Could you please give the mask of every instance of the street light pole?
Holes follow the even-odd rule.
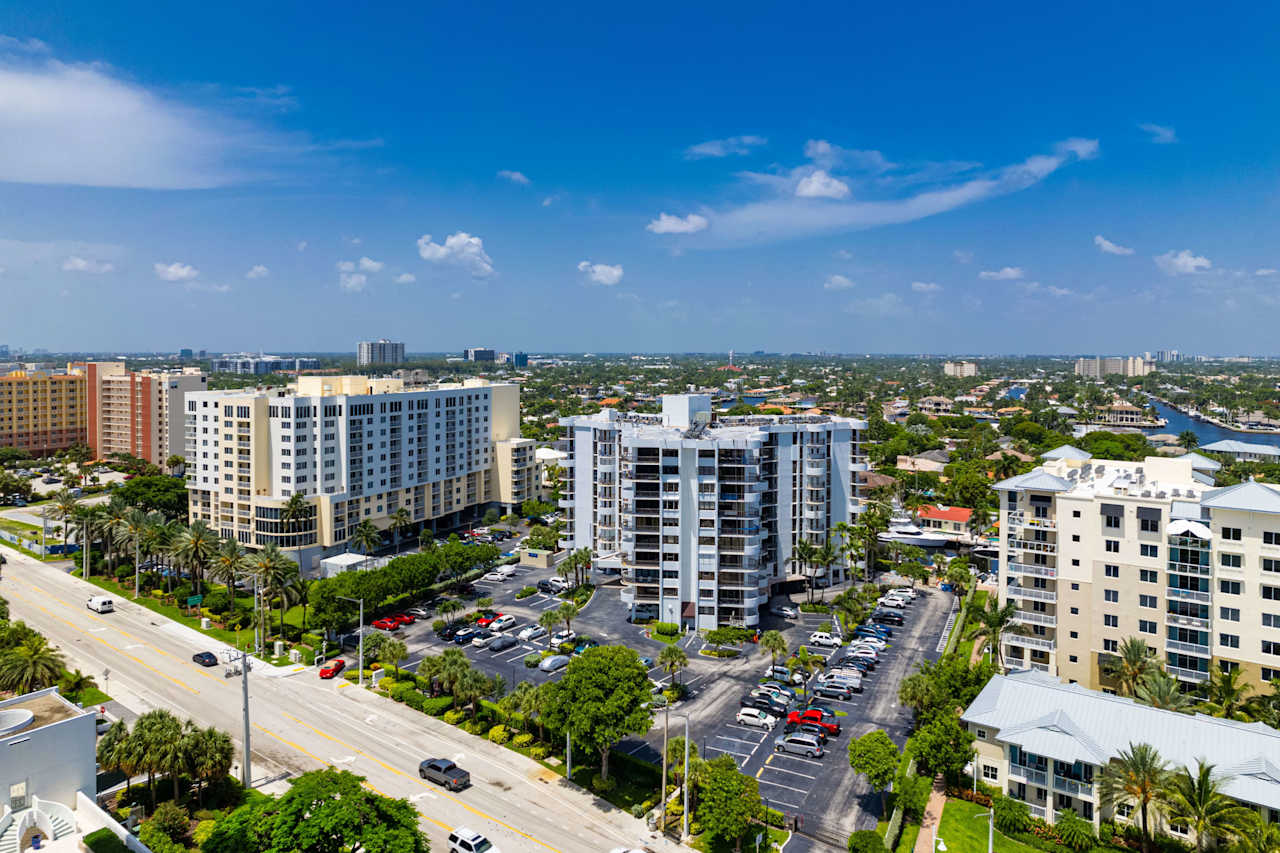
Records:
[[[985,817],[988,819],[988,840],[987,853],[994,853],[993,843],[994,825],[994,808],[984,813],[980,813],[973,816],[978,818]]]
[[[247,650],[241,649],[241,656],[244,735],[242,769],[242,785],[246,790],[250,787],[251,781],[250,754],[251,750],[250,743],[249,700],[248,678],[249,664]]]
[[[683,784],[682,842],[688,838],[689,804],[689,789],[690,785],[689,770],[689,717],[685,715],[684,773]]]
[[[363,668],[364,625],[363,618],[364,602],[363,598],[357,599],[344,596],[337,596],[337,598],[359,604],[358,651],[358,686],[363,687]]]

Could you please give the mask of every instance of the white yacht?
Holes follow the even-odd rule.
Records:
[[[951,543],[953,538],[943,533],[927,531],[918,526],[911,517],[903,515],[891,518],[888,531],[879,534],[877,538],[882,543],[896,542],[923,547],[942,547]]]

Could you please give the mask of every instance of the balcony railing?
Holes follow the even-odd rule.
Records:
[[[1166,665],[1166,669],[1168,673],[1177,679],[1199,683],[1208,681],[1209,676],[1207,672],[1202,672],[1198,670],[1193,670],[1170,665]]]
[[[1177,588],[1167,588],[1167,596],[1170,598],[1175,598],[1205,603],[1210,603],[1212,599],[1211,593]]]
[[[1022,765],[1010,763],[1009,768],[1009,773],[1010,777],[1017,778],[1032,784],[1044,787],[1048,787],[1047,772]]]
[[[1206,658],[1211,658],[1211,649],[1206,645],[1202,645],[1169,639],[1165,641],[1166,649],[1179,652],[1202,656]]]
[[[1009,537],[1008,544],[1010,549],[1039,553],[1050,554],[1056,554],[1058,549],[1056,543],[1047,542]]]
[[[1018,610],[1014,615],[1012,621],[1016,623],[1031,624],[1037,624],[1049,626],[1056,626],[1056,617],[1053,615],[1031,611]]]
[[[1007,571],[1011,574],[1024,574],[1050,578],[1056,578],[1056,567],[1034,564],[1021,563],[1014,561],[1010,561],[1007,566]]]
[[[1166,625],[1195,628],[1203,630],[1209,630],[1211,626],[1210,620],[1170,613],[1166,613]]]
[[[1074,780],[1059,776],[1055,774],[1053,780],[1053,785],[1054,789],[1071,795],[1077,797],[1093,797],[1093,785],[1090,783]]]
[[[1008,515],[1008,524],[1011,529],[1026,527],[1034,529],[1047,530],[1056,530],[1057,526],[1056,521],[1052,519],[1029,516],[1024,512],[1010,512]]]
[[[1040,637],[1028,635],[1024,635],[1002,634],[1001,638],[1003,642],[1009,645],[1017,646],[1047,651],[1054,651],[1056,646],[1055,641]]]
[[[1018,598],[1050,602],[1056,602],[1057,598],[1056,591],[1047,590],[1034,587],[1027,587],[1016,584],[1011,584],[1006,587],[1008,597]]]

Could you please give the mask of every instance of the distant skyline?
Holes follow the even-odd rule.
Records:
[[[344,352],[361,339],[402,339],[411,352],[458,351],[475,344],[532,352],[909,352],[1130,354],[1163,349],[1230,355],[1272,353],[1280,307],[1280,146],[1275,145],[1280,10],[1263,4],[1224,11],[1199,5],[1075,5],[1066,13],[1001,2],[980,7],[848,5],[675,4],[635,10],[596,5],[348,8],[298,3],[221,5],[214,10],[73,2],[0,11],[0,344],[57,351],[242,350]]]

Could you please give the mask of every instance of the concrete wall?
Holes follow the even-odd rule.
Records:
[[[34,729],[20,731],[0,739],[0,790],[6,796],[12,784],[26,782],[28,797],[33,795],[65,804],[74,803],[77,791],[95,792],[96,786],[96,738],[95,715],[92,711]],[[56,687],[0,703],[0,709],[36,695],[56,694]]]

